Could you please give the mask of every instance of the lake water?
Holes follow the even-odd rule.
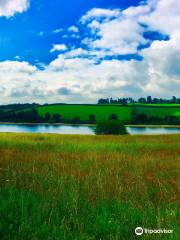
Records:
[[[20,125],[16,124],[0,124],[0,132],[5,132],[26,133],[47,133],[68,134],[82,134],[93,135],[95,134],[92,126],[86,126],[78,125],[80,126],[70,125],[47,125],[43,124],[35,125],[28,125],[24,124]],[[127,127],[128,132],[131,134],[146,134],[144,135],[153,134],[180,134],[180,128],[173,127],[167,128],[169,127],[161,127],[163,128],[157,127]]]

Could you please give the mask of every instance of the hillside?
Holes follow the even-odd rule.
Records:
[[[50,104],[45,105],[23,104],[25,105],[4,106],[0,108],[0,122],[33,122],[68,123],[94,123],[101,120],[106,120],[110,118],[110,116],[115,115],[116,118],[122,121],[127,124],[176,124],[174,125],[180,124],[180,105],[176,104],[130,104],[126,105],[110,104],[106,104],[102,105],[98,104]]]
[[[180,105],[176,104],[164,105],[159,104],[155,105],[150,105],[146,104],[146,105],[141,104],[122,106],[124,105],[76,105],[66,104],[64,105],[58,105],[42,106],[37,108],[40,115],[43,116],[48,112],[51,114],[53,114],[57,113],[61,115],[63,119],[71,119],[77,117],[78,117],[82,120],[88,120],[90,115],[94,114],[96,118],[96,120],[101,120],[108,119],[111,114],[116,114],[120,120],[125,121],[127,122],[131,120],[131,116],[133,111],[135,110],[137,114],[145,114],[149,117],[158,117],[175,116],[179,117],[180,115]]]

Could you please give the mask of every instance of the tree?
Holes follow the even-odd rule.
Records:
[[[148,119],[146,114],[142,113],[140,114],[138,114],[136,118],[136,121],[139,123],[146,123]]]
[[[156,104],[160,103],[163,104],[169,104],[174,103],[179,104],[180,102],[180,98],[175,98],[177,97],[173,96],[172,99],[167,99],[157,98],[153,98],[150,96],[146,97],[148,98],[140,97],[137,101],[130,97],[128,98],[123,98],[113,99],[112,97],[110,98],[104,99],[102,98],[98,100],[98,104],[120,104],[127,105],[129,103],[137,103],[135,102],[147,104],[153,104],[151,103]]]
[[[118,120],[118,118],[117,114],[112,114],[109,116],[109,120]]]
[[[80,118],[81,117],[74,117],[72,120],[72,124],[77,124],[81,123]]]
[[[47,112],[45,115],[44,119],[46,120],[44,121],[48,121],[46,122],[50,121],[51,117],[51,115]]]
[[[19,123],[19,121],[24,122],[40,122],[41,120],[41,119],[38,113],[37,109],[33,108],[33,109],[26,111],[20,111],[14,114],[14,116]]]
[[[108,120],[106,121],[100,121],[96,123],[95,133],[99,135],[122,135],[127,134],[127,132],[126,127],[122,124],[123,123],[117,120]]]
[[[127,105],[127,99],[125,98],[122,99],[122,104],[125,105]]]
[[[53,114],[53,119],[55,123],[59,123],[61,120],[61,115],[59,114]]]
[[[144,98],[139,98],[138,101],[138,103],[144,103],[145,104],[146,103],[146,99]]]
[[[172,103],[176,103],[177,101],[176,97],[174,96],[173,96],[171,101]]]
[[[26,118],[32,122],[38,122],[38,121],[40,117],[39,117],[37,109],[33,109],[31,110],[23,113],[25,113],[25,118]]]
[[[168,124],[179,124],[180,123],[178,119],[179,118],[175,116],[171,116],[169,115],[165,117],[165,122]]]
[[[96,116],[93,114],[89,116],[89,122],[91,123],[95,123],[96,121]]]
[[[148,123],[155,124],[162,124],[163,123],[163,119],[161,117],[155,116],[150,116],[148,120]]]
[[[152,98],[153,97],[149,96],[147,98],[147,103],[150,104],[152,103]]]
[[[100,99],[98,100],[98,104],[109,104],[109,99],[108,98],[106,99]]]

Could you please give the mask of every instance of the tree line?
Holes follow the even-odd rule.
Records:
[[[148,116],[144,113],[136,114],[138,113],[132,113],[131,125],[132,124],[145,124],[150,125],[148,124],[153,125],[164,125],[162,124],[169,125],[179,125],[180,123],[180,119],[179,115],[178,117],[176,116],[168,115],[164,117],[154,116]]]
[[[29,110],[5,111],[0,110],[0,120],[1,122],[5,122],[28,123],[63,123],[80,124],[84,124],[88,123],[89,124],[93,124],[96,122],[96,118],[94,114],[90,115],[88,120],[81,120],[80,117],[74,117],[71,119],[64,119],[59,113],[51,114],[48,112],[43,116],[39,115],[39,114],[36,108],[33,108]]]
[[[89,115],[87,119],[83,120],[79,117],[74,117],[71,119],[64,119],[59,113],[51,114],[47,112],[44,116],[40,116],[36,108],[34,108],[29,110],[23,111],[25,110],[13,111],[4,111],[0,110],[0,121],[2,122],[31,123],[59,123],[80,124],[95,124],[97,121],[96,116],[93,114]],[[128,124],[166,124],[179,125],[180,123],[180,117],[173,116],[169,115],[165,117],[149,116],[148,116],[144,113],[137,113],[135,109],[133,109],[131,117],[131,121],[125,122],[123,123]],[[118,115],[114,113],[109,115],[109,116],[106,120],[121,120],[118,116]]]
[[[153,98],[150,96],[146,97],[148,98],[141,97],[137,100],[134,99],[130,97],[128,98],[120,98],[116,99],[110,98],[102,98],[98,100],[98,104],[120,104],[125,105],[134,103],[151,104],[180,104],[180,98],[177,98],[174,96],[170,99],[157,98]]]

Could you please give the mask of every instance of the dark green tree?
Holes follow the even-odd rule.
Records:
[[[61,122],[61,115],[56,113],[55,115],[54,113],[52,117],[54,122],[57,123]]]
[[[109,120],[105,121],[100,121],[96,123],[95,132],[96,134],[101,135],[123,135],[128,133],[126,127],[123,125],[121,121],[115,120]]]
[[[117,114],[112,114],[109,116],[109,120],[118,120],[118,118]]]
[[[50,113],[47,112],[45,115],[44,120],[48,122],[50,121],[51,117]]]
[[[89,116],[89,122],[91,123],[95,123],[96,121],[96,116],[93,114]]]
[[[74,117],[72,120],[72,124],[80,124],[81,123],[80,118],[81,117]]]
[[[147,103],[150,104],[152,103],[152,98],[153,97],[149,96],[147,98]]]
[[[147,115],[144,113],[140,113],[142,114],[138,114],[136,117],[136,121],[139,123],[146,123],[148,119]]]

